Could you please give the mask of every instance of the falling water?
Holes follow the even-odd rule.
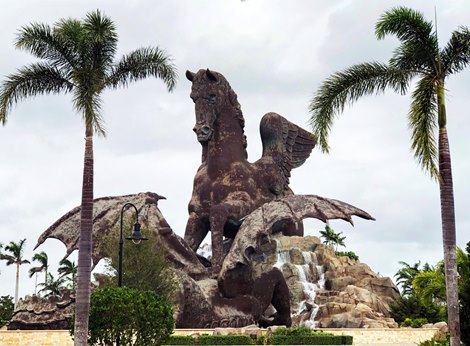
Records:
[[[324,289],[325,279],[324,269],[322,265],[319,265],[316,254],[308,251],[303,251],[302,253],[304,260],[304,264],[294,265],[296,267],[299,279],[303,287],[304,295],[306,299],[300,302],[297,311],[292,315],[294,316],[298,315],[307,309],[307,302],[313,306],[309,320],[303,322],[304,325],[315,328],[317,323],[314,321],[320,307],[315,302],[317,290]],[[289,250],[282,250],[277,252],[277,260],[274,266],[282,270],[282,266],[286,263],[291,263],[291,260]],[[315,265],[318,275],[318,279],[317,281],[310,269],[311,265]]]

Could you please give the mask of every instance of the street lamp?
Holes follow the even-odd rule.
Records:
[[[143,240],[149,240],[143,236],[140,230],[140,225],[138,221],[138,210],[134,204],[130,203],[125,203],[121,210],[120,225],[119,251],[118,260],[118,287],[122,287],[122,269],[123,247],[123,216],[124,212],[127,208],[132,207],[135,209],[136,217],[136,221],[134,225],[134,229],[131,236],[125,238],[131,240],[136,244],[140,243]]]

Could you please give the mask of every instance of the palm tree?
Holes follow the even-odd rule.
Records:
[[[15,296],[14,305],[16,309],[18,299],[19,283],[19,275],[20,265],[27,264],[31,263],[27,260],[23,259],[24,245],[27,239],[21,239],[18,243],[11,241],[4,249],[11,254],[7,254],[3,253],[0,255],[0,259],[5,260],[7,266],[14,264],[16,265],[16,271],[15,292]]]
[[[75,289],[76,282],[77,266],[76,266],[74,261],[71,261],[65,258],[59,262],[60,266],[58,269],[58,273],[59,273],[61,278],[66,278],[72,281],[72,289]]]
[[[96,11],[87,14],[83,20],[62,19],[51,28],[48,24],[31,24],[21,29],[16,39],[16,47],[30,52],[42,61],[21,68],[16,73],[9,75],[0,88],[0,122],[5,124],[8,113],[13,105],[22,99],[42,94],[72,93],[74,109],[82,115],[85,126],[85,148],[81,205],[81,215],[79,248],[74,343],[83,346],[87,343],[90,292],[93,209],[93,134],[105,135],[101,108],[103,91],[120,87],[126,87],[129,83],[151,77],[162,78],[170,92],[174,88],[176,81],[176,70],[169,56],[158,47],[140,48],[122,57],[118,62],[114,60],[117,48],[117,35],[113,20]]]
[[[54,295],[60,296],[61,294],[61,290],[65,288],[65,278],[61,277],[60,277],[56,279],[54,277],[51,273],[48,273],[48,278],[47,282],[43,283],[41,283],[37,286],[42,286],[43,288],[37,293],[44,293],[44,296],[47,297]]]
[[[335,251],[337,251],[338,246],[346,247],[344,240],[346,239],[346,236],[343,237],[341,236],[342,232],[338,232],[340,233],[336,233],[333,239],[333,243],[335,246]]]
[[[37,283],[37,274],[40,272],[44,271],[45,273],[45,277],[44,282],[47,283],[48,273],[48,255],[43,250],[42,252],[34,254],[32,260],[35,261],[39,262],[41,264],[37,267],[32,267],[29,271],[29,275],[30,279],[33,275],[36,275],[35,293],[36,295]]]
[[[440,192],[442,228],[447,294],[449,329],[451,337],[451,346],[460,345],[459,316],[459,306],[457,290],[456,242],[453,187],[449,144],[446,126],[447,122],[445,99],[445,80],[452,74],[462,71],[470,61],[470,30],[466,27],[460,27],[452,33],[450,40],[443,49],[439,49],[437,33],[433,28],[432,22],[427,21],[421,13],[404,7],[397,7],[385,12],[376,23],[375,32],[378,39],[382,39],[389,34],[396,35],[401,43],[394,52],[388,64],[374,62],[354,65],[341,72],[335,73],[322,84],[310,104],[312,130],[317,136],[322,150],[328,152],[328,135],[333,123],[334,117],[343,110],[346,103],[351,103],[365,95],[382,93],[388,88],[404,95],[408,90],[411,82],[416,76],[418,80],[412,94],[411,106],[408,115],[409,126],[411,130],[411,145],[415,157],[424,170],[439,182]],[[438,132],[438,146],[436,147],[435,132]]]
[[[402,295],[409,295],[413,293],[413,281],[417,275],[423,272],[433,271],[434,269],[430,267],[428,263],[426,263],[421,270],[421,262],[419,261],[413,265],[411,265],[404,261],[399,261],[399,264],[403,266],[401,267],[394,276],[396,279],[397,285],[401,285],[402,289]]]
[[[326,245],[332,245],[336,236],[336,234],[334,230],[327,224],[325,225],[325,229],[324,231],[320,230],[320,235],[323,239],[324,237],[323,243]]]

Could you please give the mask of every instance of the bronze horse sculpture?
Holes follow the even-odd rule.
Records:
[[[248,162],[246,148],[247,144],[244,132],[244,118],[236,95],[225,78],[219,73],[207,69],[193,73],[187,70],[186,77],[192,82],[191,97],[195,104],[196,124],[193,129],[203,148],[202,163],[195,176],[192,197],[188,207],[189,213],[184,239],[195,252],[209,231],[211,231],[212,249],[212,274],[217,275],[221,268],[223,257],[223,237],[234,238],[244,218],[265,203],[284,196],[293,194],[288,185],[291,170],[302,165],[309,156],[315,144],[313,135],[288,121],[277,113],[266,113],[259,124],[263,148],[262,158],[254,163]],[[302,223],[294,224],[286,222],[280,231],[287,235],[303,235]]]

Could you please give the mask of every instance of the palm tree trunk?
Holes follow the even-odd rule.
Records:
[[[86,346],[88,337],[88,323],[90,300],[91,265],[92,243],[93,211],[93,138],[92,127],[87,124],[86,133],[85,151],[83,177],[81,213],[78,263],[77,285],[75,315],[74,336],[74,346]]]
[[[448,324],[450,336],[450,346],[460,346],[460,333],[459,310],[458,287],[458,276],[456,260],[456,235],[455,222],[454,199],[450,151],[446,125],[446,115],[444,91],[443,83],[438,86],[438,91],[439,135],[439,153],[440,191],[442,231],[444,255],[446,286],[447,304]]]
[[[16,309],[17,305],[18,298],[19,284],[19,271],[20,265],[18,262],[16,265],[16,275],[15,292],[14,309]]]

